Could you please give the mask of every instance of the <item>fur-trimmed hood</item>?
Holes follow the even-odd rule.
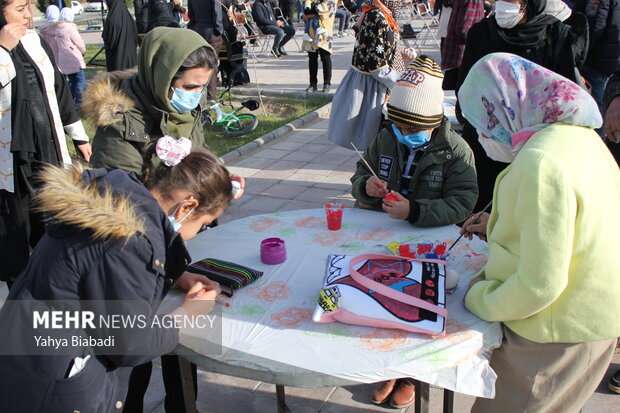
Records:
[[[121,85],[127,79],[137,74],[137,70],[133,71],[101,72],[88,81],[82,97],[82,104],[81,108],[92,124],[97,127],[103,127],[111,125],[123,119],[124,114],[136,108],[136,102]]]
[[[136,190],[141,197],[151,195],[137,180],[131,180],[128,174],[122,171],[86,170],[82,167],[75,166],[70,169],[65,169],[49,166],[41,173],[40,178],[43,184],[37,195],[38,208],[54,226],[77,228],[91,231],[91,237],[95,239],[115,239],[128,238],[140,233],[145,233],[145,224],[135,206],[135,202],[129,200],[136,197],[130,190]],[[125,188],[118,188],[118,179],[123,177],[109,176],[118,173],[126,175]],[[127,188],[132,186],[136,188]]]

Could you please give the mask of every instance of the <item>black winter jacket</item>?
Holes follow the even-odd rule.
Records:
[[[252,16],[256,24],[261,28],[272,25],[276,25],[276,19],[272,8],[268,1],[262,0],[258,0],[253,3],[252,9]]]
[[[515,54],[545,67],[571,80],[576,81],[574,67],[580,68],[585,60],[587,49],[587,33],[583,33],[585,26],[577,28],[573,26],[568,33],[568,37],[558,45],[564,23],[559,21],[549,26],[546,42],[535,48],[527,48],[510,44],[496,34],[496,25],[490,17],[482,20],[471,27],[468,33],[466,45],[459,73],[457,92],[464,81],[472,66],[483,57],[489,54],[497,52],[503,52]]]
[[[184,271],[189,261],[189,255],[179,234],[175,232],[156,200],[138,180],[137,175],[119,170],[88,170],[81,174],[79,170],[66,171],[58,168],[44,173],[44,185],[39,194],[40,204],[50,219],[46,234],[33,251],[27,267],[17,279],[9,293],[8,300],[29,300],[33,302],[52,300],[121,300],[131,300],[142,304],[154,314],[164,296]],[[0,356],[0,410],[8,412],[48,413],[75,412],[103,413],[117,411],[125,399],[131,368],[173,350],[178,342],[178,329],[143,329],[123,343],[135,350],[131,353],[147,355],[95,355],[89,347],[70,348],[71,355],[40,355]],[[23,334],[24,324],[17,321],[21,319],[5,305],[0,313],[0,333],[4,338],[10,334]],[[89,354],[93,357],[77,375],[67,379],[73,357]],[[104,337],[111,332],[98,327],[94,332]],[[1,349],[7,342],[1,341],[0,354],[8,354]]]
[[[590,38],[586,65],[594,69],[607,74],[611,74],[620,69],[620,2],[617,0],[581,0],[576,5],[574,11],[578,11],[586,16],[588,22]]]
[[[180,27],[179,24],[178,19],[175,18],[174,13],[178,11],[176,6],[168,3],[164,0],[151,0],[146,4],[147,8],[147,13],[148,21],[147,32],[157,27]]]

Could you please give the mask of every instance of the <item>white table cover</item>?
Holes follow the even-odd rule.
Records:
[[[270,359],[293,367],[357,382],[368,383],[399,377],[411,377],[464,394],[494,398],[495,375],[488,363],[492,349],[500,345],[502,336],[499,324],[482,321],[464,308],[463,297],[469,280],[486,262],[486,244],[476,239],[472,241],[462,239],[452,251],[448,266],[461,272],[459,288],[447,298],[448,318],[446,336],[434,337],[397,330],[380,329],[340,324],[316,324],[311,319],[322,283],[326,258],[329,253],[356,255],[369,252],[390,253],[386,246],[393,241],[415,245],[427,241],[452,243],[458,235],[458,227],[417,228],[405,221],[390,219],[385,213],[356,209],[344,209],[342,231],[327,231],[324,210],[318,209],[284,212],[243,218],[206,231],[187,243],[194,261],[208,257],[234,262],[263,271],[264,275],[260,280],[235,292],[229,307],[222,307],[223,349],[234,350],[217,357],[219,362],[240,365],[256,358],[256,369],[270,370]],[[266,265],[260,261],[260,240],[278,236],[286,241],[287,261],[278,265]],[[181,344],[201,354],[200,332],[193,331],[191,340],[181,338]],[[233,356],[238,350],[244,354],[243,360]]]

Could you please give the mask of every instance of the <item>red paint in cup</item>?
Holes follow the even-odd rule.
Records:
[[[339,203],[327,203],[324,208],[326,215],[328,230],[341,230],[342,217],[344,205]]]

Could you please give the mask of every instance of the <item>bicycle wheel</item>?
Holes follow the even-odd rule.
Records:
[[[226,136],[232,137],[236,137],[244,135],[249,133],[255,130],[258,125],[258,120],[256,116],[248,113],[235,115],[235,119],[231,119],[224,127],[223,131]]]

